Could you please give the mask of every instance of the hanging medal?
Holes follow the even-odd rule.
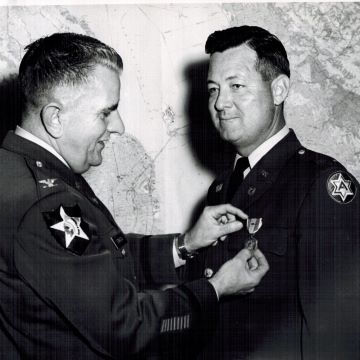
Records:
[[[249,234],[249,238],[245,243],[245,244],[244,248],[248,249],[252,254],[258,247],[258,241],[254,236],[259,229],[261,228],[262,224],[262,218],[251,218],[247,219],[247,229]]]

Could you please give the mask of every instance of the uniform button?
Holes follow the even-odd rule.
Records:
[[[213,274],[213,270],[210,268],[206,268],[204,271],[204,276],[207,278],[211,278]]]
[[[40,168],[44,165],[42,163],[41,161],[36,161],[36,166]]]
[[[297,152],[301,155],[305,154],[305,150],[303,149],[301,149]]]
[[[267,177],[269,173],[265,170],[262,170],[261,172],[261,176],[265,178]]]
[[[124,249],[123,250],[122,248],[121,253],[124,257],[126,254],[126,250]]]
[[[256,188],[254,187],[249,187],[248,191],[248,195],[251,196],[253,196],[255,194],[256,190]]]
[[[92,197],[92,199],[91,199],[93,203],[96,203],[94,204],[98,205],[98,201],[96,197]]]

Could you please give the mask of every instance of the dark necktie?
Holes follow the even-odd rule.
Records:
[[[243,181],[244,177],[243,172],[250,166],[249,161],[247,157],[242,157],[237,160],[235,168],[232,174],[231,175],[227,192],[226,198],[229,202],[232,198],[237,189]]]

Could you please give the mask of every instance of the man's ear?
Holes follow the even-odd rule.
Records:
[[[41,119],[44,126],[48,134],[57,139],[58,138],[62,136],[63,130],[63,125],[60,119],[59,115],[60,109],[60,105],[54,102],[55,103],[50,103],[44,106],[41,111]]]
[[[271,84],[271,88],[274,102],[275,105],[279,105],[283,103],[285,100],[289,92],[290,82],[289,77],[283,74],[281,74],[274,79]]]

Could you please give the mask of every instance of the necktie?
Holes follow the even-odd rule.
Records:
[[[235,168],[232,174],[231,175],[227,192],[226,198],[229,202],[232,198],[237,189],[243,181],[244,177],[243,172],[250,166],[249,161],[247,157],[242,157],[237,160]]]

